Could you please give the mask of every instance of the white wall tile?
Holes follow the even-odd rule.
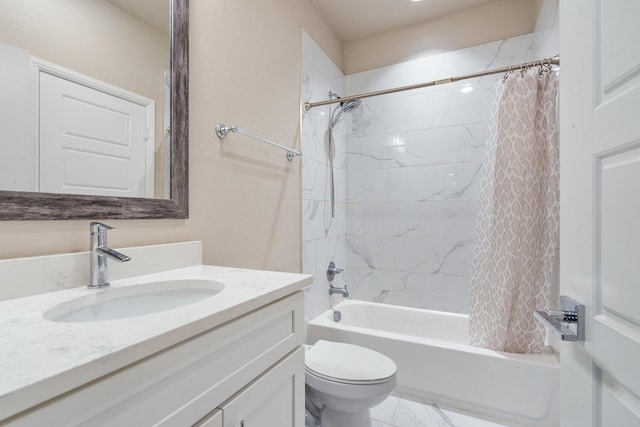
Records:
[[[324,202],[316,200],[304,199],[302,201],[302,237],[303,241],[315,240],[324,237],[323,228]]]
[[[468,293],[480,182],[490,114],[496,84],[503,76],[496,75],[456,83],[367,99],[352,118],[352,134],[347,135],[346,168],[347,237],[346,266],[361,271],[353,285],[367,291],[361,295],[387,303],[459,312],[468,312]],[[534,36],[529,35],[346,76],[347,93],[365,92],[412,84],[533,60]],[[468,84],[473,90],[468,93],[460,90]]]
[[[364,301],[373,301],[374,296],[373,292],[374,284],[374,270],[370,269],[359,269],[348,267],[344,273],[344,278],[348,286],[351,298]]]
[[[336,265],[337,268],[345,269],[345,237],[343,234],[342,236],[325,238],[317,241],[317,248],[316,261],[317,269],[315,273],[316,277],[323,280],[326,280],[326,273],[329,262],[333,261]],[[334,281],[342,278],[342,276],[338,276]],[[328,287],[328,282],[324,282]]]
[[[346,246],[346,264],[348,268],[382,270],[392,270],[396,267],[395,258],[395,239],[384,236],[380,237],[375,236],[371,237],[367,236],[347,236],[345,240]]]
[[[382,303],[418,308],[444,311],[446,307],[445,300],[445,283],[444,276],[414,273],[377,271],[375,274],[374,289],[374,301]]]
[[[303,241],[301,246],[302,254],[302,274],[310,274],[316,276],[317,272],[316,261],[316,241]]]
[[[448,200],[441,202],[431,202],[419,203],[419,208],[420,226],[419,235],[427,237],[458,237],[475,240],[475,223],[479,205],[477,200],[460,201],[458,200]]]
[[[309,313],[318,313],[331,305],[324,270],[331,259],[347,270],[337,279],[348,285],[352,298],[457,312],[468,312],[468,294],[480,178],[495,84],[502,77],[496,75],[445,85],[367,99],[355,113],[343,114],[333,130],[336,215],[331,218],[328,157],[328,125],[334,106],[321,107],[302,113],[301,148],[304,154],[302,166],[303,270],[315,272],[316,281],[307,295]],[[544,38],[544,34],[523,36],[351,75],[345,78],[311,38],[303,32],[302,102],[326,99],[329,90],[342,94],[359,93],[439,79],[532,60]],[[474,90],[464,93],[460,89],[469,83]]]
[[[302,112],[301,144],[302,158],[302,241],[303,271],[315,276],[314,282],[305,292],[305,306],[307,318],[313,318],[329,308],[332,302],[328,294],[328,285],[325,274],[328,263],[333,260],[339,266],[345,265],[345,248],[344,239],[346,227],[345,182],[346,124],[341,122],[334,130],[334,171],[336,204],[334,217],[331,211],[328,123],[333,110],[331,106],[325,106]],[[301,83],[302,102],[328,99],[328,91],[344,93],[344,76],[311,38],[303,30],[302,39],[302,60]]]
[[[322,163],[316,160],[303,156],[302,159],[302,199],[321,200],[327,200],[328,187],[327,180],[327,169],[328,167],[326,163]]]
[[[446,292],[446,311],[450,312],[468,314],[469,312],[470,278],[462,276],[453,276],[447,275],[445,276]]]
[[[400,132],[396,138],[398,143],[395,147],[395,161],[397,166],[417,166],[439,164],[448,164],[460,162],[481,162],[484,155],[484,149],[488,136],[488,122],[480,122],[444,127],[418,130],[411,132]]]

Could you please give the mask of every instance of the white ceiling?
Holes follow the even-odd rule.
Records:
[[[327,24],[344,43],[360,39],[425,21],[431,20],[464,10],[491,3],[497,0],[425,0],[421,1],[401,0],[310,0]]]
[[[162,33],[168,35],[170,31],[170,2],[167,0],[160,1],[156,0],[138,0],[134,1],[128,0],[106,0],[126,12],[148,25]]]

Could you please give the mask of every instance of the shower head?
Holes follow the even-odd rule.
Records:
[[[354,100],[345,101],[340,103],[340,108],[342,112],[345,112],[349,113],[353,111],[358,108],[361,104],[362,101],[359,99],[352,99]]]
[[[361,105],[362,101],[359,99],[351,99],[353,100],[344,101],[339,103],[339,107],[335,109],[332,115],[333,119],[332,118],[331,127],[333,128],[343,113],[350,113],[356,110]],[[336,96],[336,100],[341,98]]]

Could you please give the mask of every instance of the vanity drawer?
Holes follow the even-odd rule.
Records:
[[[303,292],[296,292],[290,296],[194,337],[138,362],[9,419],[7,426],[59,425],[122,426],[126,425],[147,426],[184,426],[193,425],[232,395],[303,343]]]

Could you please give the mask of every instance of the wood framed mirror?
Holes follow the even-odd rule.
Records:
[[[188,93],[189,9],[188,0],[171,0],[171,43],[170,61],[171,65],[170,106],[170,198],[149,198],[59,194],[54,193],[11,191],[0,190],[0,220],[60,220],[83,219],[181,219],[188,218]]]

